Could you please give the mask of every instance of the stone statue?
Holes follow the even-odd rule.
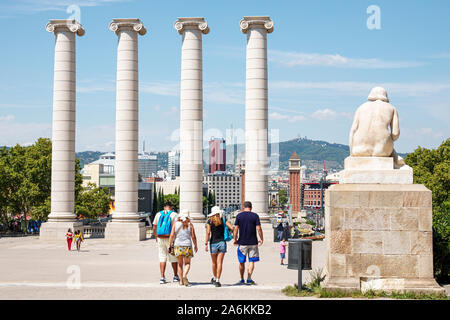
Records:
[[[394,142],[398,139],[400,134],[398,113],[394,106],[389,103],[386,90],[381,87],[374,87],[371,91],[368,97],[369,101],[361,105],[356,111],[349,138],[350,154],[353,157],[393,157],[395,167],[401,167],[404,163],[403,159],[398,156],[394,149]]]

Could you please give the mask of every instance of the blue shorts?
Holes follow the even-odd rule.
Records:
[[[239,245],[237,249],[238,260],[241,264],[246,262],[246,257],[248,254],[249,260],[249,262],[255,262],[259,261],[259,254],[258,245]]]
[[[285,253],[280,253],[280,255],[281,259],[285,259]]]
[[[225,241],[220,241],[220,242],[212,244],[210,244],[210,252],[211,254],[226,253],[227,251],[227,245]]]

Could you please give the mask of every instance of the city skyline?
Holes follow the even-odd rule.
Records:
[[[142,37],[139,44],[140,114],[139,146],[145,139],[147,151],[169,151],[178,145],[180,61],[180,40],[172,25],[179,16],[204,16],[212,30],[204,42],[204,143],[212,136],[226,138],[227,127],[244,130],[245,76],[245,36],[239,31],[239,19],[248,14],[270,14],[275,28],[268,45],[269,89],[269,129],[279,130],[280,142],[299,136],[348,145],[348,132],[354,110],[365,101],[371,87],[377,85],[386,87],[392,104],[399,110],[401,135],[396,145],[397,152],[411,152],[418,146],[434,148],[450,135],[448,111],[450,106],[450,43],[440,40],[443,30],[449,30],[450,22],[444,17],[450,5],[442,0],[427,4],[399,1],[392,3],[381,1],[351,1],[345,9],[330,1],[320,4],[286,1],[279,3],[260,0],[256,11],[253,2],[239,3],[239,10],[223,3],[177,2],[175,7],[152,1],[28,1],[6,1],[1,4],[0,25],[7,29],[3,42],[8,49],[0,52],[0,66],[3,71],[0,76],[0,145],[30,144],[40,137],[51,137],[53,57],[54,37],[45,30],[45,24],[52,18],[65,19],[77,14],[87,34],[77,41],[77,137],[76,150],[114,151],[115,115],[116,40],[107,27],[112,18],[133,17],[141,19],[148,29],[148,34]],[[379,5],[381,14],[381,30],[369,30],[366,25],[369,15],[365,10],[372,4]],[[7,28],[17,18],[22,22],[15,28]]]

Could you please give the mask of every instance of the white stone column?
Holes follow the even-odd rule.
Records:
[[[246,126],[245,130],[246,134],[245,155],[245,201],[251,201],[253,206],[253,211],[259,214],[262,221],[269,222],[268,211],[268,109],[268,87],[267,64],[267,43],[266,36],[273,31],[273,22],[268,16],[252,16],[248,17],[244,17],[240,22],[241,31],[247,35],[246,60],[246,91],[245,112]]]
[[[182,35],[181,72],[180,115],[180,209],[189,209],[192,220],[200,222],[204,221],[202,198],[203,164],[203,97],[202,74],[202,34],[208,34],[209,28],[204,18],[179,18],[174,25],[175,29]]]
[[[52,140],[52,161],[51,184],[51,212],[46,223],[42,225],[40,232],[40,239],[47,240],[63,240],[68,228],[77,229],[81,224],[76,222],[76,217],[74,209],[75,147],[76,95],[76,46],[75,35],[83,36],[85,32],[80,23],[74,20],[51,20],[46,26],[46,31],[54,33],[55,37],[53,107]]]
[[[145,224],[139,222],[138,207],[138,34],[145,35],[147,31],[139,19],[113,19],[109,26],[110,30],[116,33],[118,37],[117,56],[116,99],[116,137],[115,148],[116,152],[115,167],[115,211],[105,231],[105,237],[109,240],[145,240]]]

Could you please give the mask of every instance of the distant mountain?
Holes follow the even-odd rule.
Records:
[[[309,170],[315,171],[324,167],[324,161],[327,169],[332,170],[343,170],[344,159],[349,156],[349,146],[345,145],[318,140],[312,140],[305,138],[297,138],[286,141],[283,141],[278,143],[279,163],[280,170],[286,170],[288,167],[288,159],[295,150],[301,159],[301,164],[306,166]],[[87,163],[97,160],[103,152],[93,151],[76,152],[76,157],[81,160],[82,167]],[[167,169],[168,156],[168,152],[158,152],[158,170]],[[237,159],[244,159],[245,148],[245,144],[237,144]],[[205,161],[209,159],[209,148],[205,148],[203,154],[205,172],[208,172],[209,169]],[[233,146],[227,145],[228,150],[232,150]],[[227,152],[227,158],[231,156],[231,152]],[[398,154],[404,158],[407,154]],[[270,145],[269,153],[274,146]],[[231,158],[226,160],[230,162]]]
[[[82,169],[85,166],[83,165],[90,163],[99,159],[100,155],[104,154],[106,152],[92,151],[85,151],[81,152],[76,152],[75,155],[76,158],[80,159],[80,164]]]
[[[347,145],[325,142],[327,141],[311,140],[304,138],[296,138],[288,141],[280,142],[279,144],[280,162],[287,162],[293,151],[296,151],[302,160],[333,161],[343,163],[344,159],[349,156],[349,148]]]

